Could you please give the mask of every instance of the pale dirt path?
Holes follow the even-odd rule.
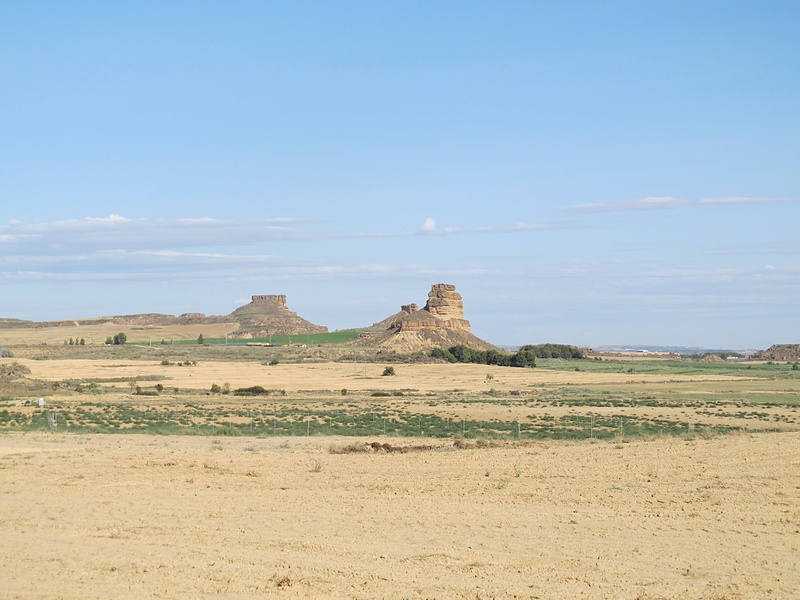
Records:
[[[343,598],[791,598],[800,594],[800,434],[746,435],[690,441],[671,438],[627,443],[546,443],[522,447],[393,454],[329,455],[329,445],[351,443],[353,438],[227,439],[195,437],[77,436],[35,433],[0,435],[0,578],[3,598],[191,598],[320,597]],[[419,441],[391,439],[394,445]]]

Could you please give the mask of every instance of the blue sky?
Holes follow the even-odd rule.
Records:
[[[0,316],[44,320],[146,312],[227,314],[255,294],[287,294],[290,309],[331,329],[370,325],[410,302],[424,303],[431,283],[455,283],[476,334],[496,344],[536,343],[696,345],[710,347],[755,348],[800,341],[800,240],[797,223],[800,216],[800,2],[345,2],[31,2],[0,4]]]

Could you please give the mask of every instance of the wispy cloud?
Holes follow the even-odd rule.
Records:
[[[788,202],[796,202],[800,199],[786,198],[734,197],[707,198],[694,201],[667,196],[649,196],[642,199],[634,200],[626,200],[578,204],[561,207],[562,211],[589,213],[664,210],[687,207],[720,206],[781,203]]]
[[[393,234],[388,234],[389,236],[432,235],[446,236],[453,235],[464,235],[511,234],[546,230],[555,228],[555,225],[548,223],[518,223],[508,226],[486,227],[465,227],[447,226],[440,229],[432,218],[427,218],[418,232],[400,232]]]
[[[208,218],[164,219],[129,219],[116,214],[101,218],[94,217],[39,223],[12,221],[0,226],[0,250],[24,248],[25,252],[67,251],[71,248],[99,248],[138,249],[240,245],[292,239],[307,239],[311,234],[299,227],[304,223],[298,219],[282,218],[247,221],[228,221]]]

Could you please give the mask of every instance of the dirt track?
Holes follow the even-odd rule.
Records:
[[[3,509],[0,524],[0,578],[3,598],[196,598],[200,597],[471,598],[790,598],[800,594],[800,433],[739,435],[705,440],[660,439],[627,443],[551,443],[526,446],[387,454],[329,454],[330,446],[354,443],[352,438],[227,439],[198,437],[78,436],[37,433],[0,436],[0,489]]]

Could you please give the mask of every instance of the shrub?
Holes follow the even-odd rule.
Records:
[[[108,345],[122,345],[126,343],[127,337],[125,333],[121,332],[111,337],[107,337],[105,344]]]
[[[387,366],[384,370],[382,374],[382,376],[394,376],[396,375],[394,367],[390,366]]]
[[[261,386],[256,385],[245,388],[239,388],[234,391],[234,395],[244,396],[261,395],[266,395],[270,392],[266,389]]]

